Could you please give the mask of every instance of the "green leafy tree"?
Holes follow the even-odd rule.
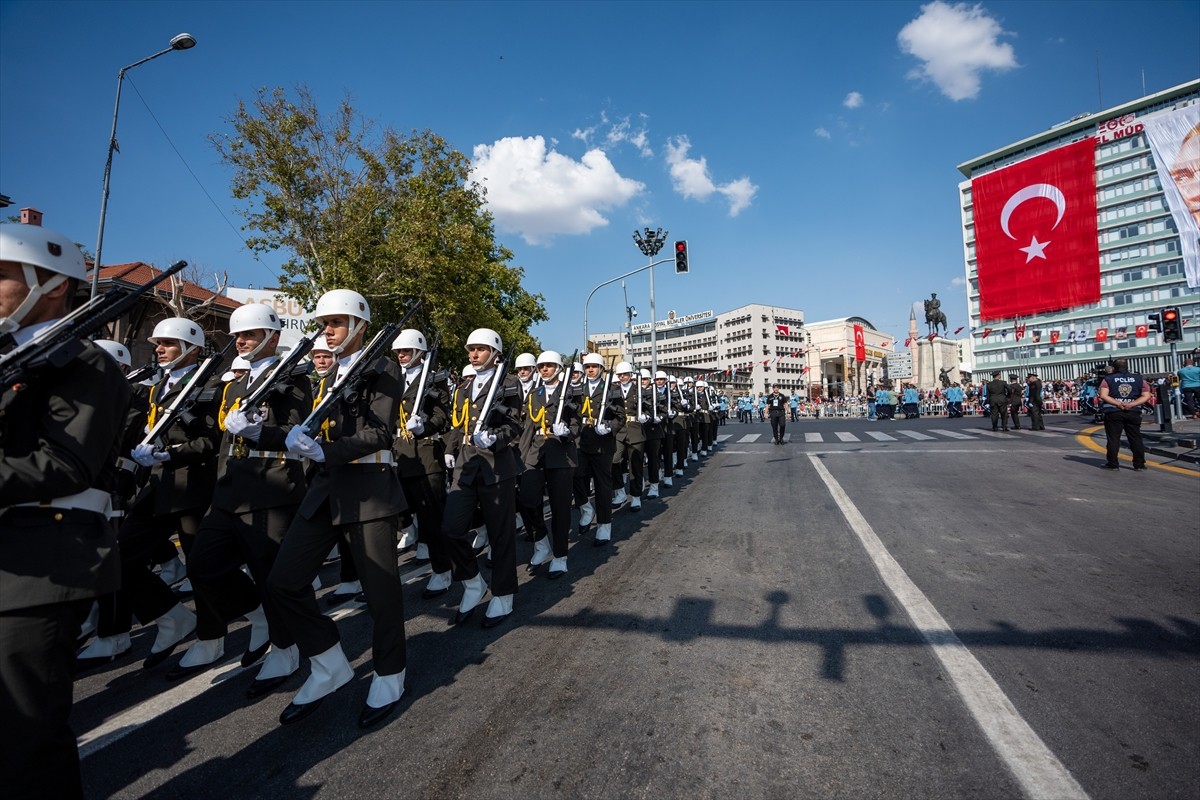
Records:
[[[359,116],[347,96],[332,115],[322,117],[309,90],[301,85],[290,97],[282,88],[260,89],[252,103],[241,102],[229,121],[233,131],[209,136],[223,162],[233,168],[232,193],[241,202],[250,246],[257,252],[281,251],[288,254],[280,289],[312,308],[322,292],[336,288],[355,289],[369,299],[375,321],[398,319],[415,298],[423,302],[409,323],[431,336],[440,330],[447,366],[456,366],[465,336],[476,327],[496,328],[507,344],[537,353],[539,344],[527,333],[532,324],[547,319],[542,296],[522,288],[523,268],[509,265],[513,253],[496,241],[492,218],[486,210],[484,188],[469,181],[469,160],[428,129],[405,135]]]

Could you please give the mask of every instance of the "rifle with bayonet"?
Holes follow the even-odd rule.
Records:
[[[186,385],[144,438],[140,444],[156,446],[165,440],[166,431],[176,422],[189,419],[191,408],[202,399],[201,395],[210,387],[206,386],[222,364],[225,356],[233,348],[235,340],[232,339],[218,352],[211,355],[203,361],[189,377]]]
[[[11,387],[16,391],[22,391],[30,374],[42,369],[62,367],[74,360],[83,350],[83,341],[101,332],[106,325],[129,311],[141,296],[163,281],[186,267],[187,261],[178,261],[147,283],[134,289],[116,286],[78,308],[28,341],[0,357],[0,386]],[[5,334],[1,339],[11,339],[11,334]]]
[[[433,346],[425,355],[420,378],[412,406],[412,413],[416,415],[422,412],[429,387],[431,382],[428,377],[435,367],[440,345],[441,332],[439,331],[435,337]],[[447,379],[444,371],[434,375],[433,383]],[[411,432],[404,430],[401,435],[408,441],[412,438]]]
[[[483,429],[484,425],[491,413],[499,386],[505,384],[507,365],[515,358],[516,348],[516,343],[514,342],[505,358],[495,364],[495,370],[484,405],[478,418],[474,433],[478,435]],[[502,397],[506,397],[511,395],[510,387],[504,387]]]
[[[321,329],[309,336],[302,338],[283,359],[278,362],[266,378],[259,383],[239,404],[240,408],[248,414],[261,405],[272,391],[284,381],[290,379],[296,372],[300,365],[301,360],[310,352],[318,337],[325,335]]]
[[[568,393],[572,391],[571,379],[574,373],[574,365],[578,357],[579,350],[576,350],[565,369],[563,374],[560,379],[561,386],[561,390],[554,423],[557,424],[561,422],[565,403]],[[576,391],[576,395],[581,394],[581,387],[576,387],[580,391]]]

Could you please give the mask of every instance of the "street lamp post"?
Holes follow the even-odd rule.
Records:
[[[119,108],[124,77],[127,71],[168,53],[178,50],[186,50],[195,46],[196,38],[187,33],[180,33],[171,39],[168,47],[152,55],[124,67],[118,72],[118,84],[111,131],[103,180],[102,199],[91,289],[91,297],[98,295],[99,277],[111,173],[114,152],[119,150],[116,136]]]
[[[656,313],[655,300],[654,263],[654,258],[664,246],[667,234],[660,227],[655,230],[645,227],[642,233],[635,231],[633,237],[642,253],[648,257],[650,277],[650,310],[651,372],[652,380],[657,371]]]

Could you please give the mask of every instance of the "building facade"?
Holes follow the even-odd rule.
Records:
[[[1036,372],[1044,380],[1073,380],[1092,374],[1097,366],[1116,356],[1125,356],[1134,370],[1147,374],[1175,371],[1169,348],[1150,322],[1148,336],[1137,337],[1137,329],[1165,307],[1177,306],[1186,321],[1180,353],[1195,349],[1200,341],[1200,288],[1189,288],[1185,279],[1184,250],[1147,137],[1138,119],[1200,103],[1199,79],[1098,113],[1081,115],[1048,130],[958,165],[966,179],[959,186],[971,343],[966,358],[977,375]],[[971,179],[1062,146],[1090,138],[1095,141],[1100,289],[1099,302],[1002,322],[981,322]],[[1104,328],[1107,339],[1101,342],[1095,333]]]

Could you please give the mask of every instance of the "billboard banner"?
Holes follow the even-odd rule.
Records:
[[[1200,288],[1200,104],[1193,104],[1187,107],[1161,112],[1141,119],[1167,203],[1180,236],[1186,281],[1189,288]]]
[[[278,289],[248,289],[229,287],[226,292],[226,296],[243,304],[260,303],[267,305],[279,316],[282,326],[280,346],[284,348],[291,348],[302,338],[312,319],[312,315],[306,311],[300,302],[283,294]]]

